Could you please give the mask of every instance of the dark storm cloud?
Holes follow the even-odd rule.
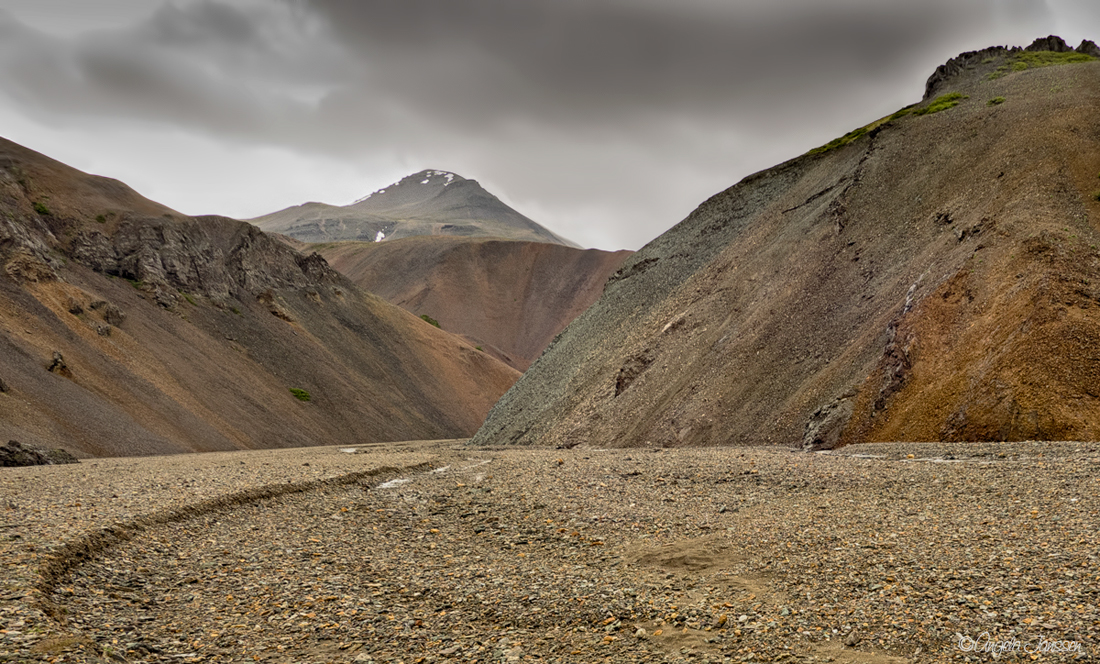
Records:
[[[558,1],[537,3],[506,0],[420,0],[384,1],[318,0],[311,4],[330,18],[341,42],[361,55],[367,81],[427,112],[475,125],[489,125],[516,115],[548,122],[576,123],[582,127],[677,113],[712,115],[734,111],[775,118],[776,101],[882,75],[926,46],[930,38],[947,32],[974,13],[951,2],[897,3],[887,6],[877,3],[776,3],[760,8],[680,2],[674,7],[640,3]]]
[[[316,140],[327,133],[342,136],[332,142],[346,145],[352,119],[364,138],[392,135],[391,128],[361,122],[400,122],[400,117],[429,119],[443,129],[495,132],[502,122],[571,126],[581,133],[628,130],[675,115],[710,117],[736,115],[777,122],[798,111],[782,104],[788,97],[803,97],[882,75],[975,12],[957,8],[957,3],[791,2],[753,5],[681,1],[677,3],[479,0],[321,1],[235,4],[209,1],[166,4],[142,25],[64,43],[24,33],[18,66],[5,72],[23,102],[68,115],[75,109],[170,122],[223,132],[284,133],[286,140]],[[312,125],[311,111],[335,124]],[[296,103],[312,97],[321,103],[315,108]]]
[[[0,14],[0,30],[7,34],[0,48],[0,70],[4,93],[14,101],[63,124],[98,116],[118,120],[136,120],[268,141],[272,134],[296,124],[306,125],[315,106],[308,101],[339,85],[342,66],[333,49],[310,41],[294,23],[295,13],[287,6],[280,11],[238,8],[213,2],[195,2],[181,5],[165,4],[146,21],[135,26],[64,39],[37,32]]]
[[[547,215],[542,218],[568,237],[600,222],[603,246],[637,246],[677,221],[704,198],[750,172],[795,155],[917,99],[934,67],[959,52],[999,43],[1020,43],[1049,32],[1071,0],[1012,0],[770,0],[766,2],[690,0],[172,0],[131,25],[62,37],[46,35],[0,14],[0,99],[42,122],[78,128],[140,123],[242,144],[270,146],[350,160],[390,158],[415,169],[429,166],[458,170]]]

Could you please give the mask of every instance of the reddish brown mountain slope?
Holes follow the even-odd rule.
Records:
[[[1087,43],[1082,54],[1065,53],[1060,42],[1048,38],[1027,51],[995,49],[954,59],[929,81],[930,96],[918,105],[865,127],[819,150],[750,177],[702,204],[692,215],[630,258],[597,303],[571,325],[495,407],[472,443],[596,446],[774,444],[826,447],[848,442],[1100,438],[1100,127],[1095,118],[1100,102],[1100,63],[1085,54],[1100,52]]]
[[[561,330],[599,297],[608,278],[632,252],[620,251],[581,250],[557,244],[478,238],[420,236],[375,243],[345,242],[312,246],[336,269],[364,288],[418,315],[427,315],[438,321],[443,329],[459,334],[521,371],[526,369]]]
[[[0,438],[94,455],[119,455],[451,437],[471,434],[493,402],[519,374],[447,333],[355,287],[316,256],[302,255],[247,224],[220,217],[190,218],[147,200],[118,182],[85,174],[0,139]],[[294,398],[291,388],[308,391],[309,402]]]

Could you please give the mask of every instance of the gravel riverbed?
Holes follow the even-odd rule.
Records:
[[[0,470],[0,553],[6,570],[0,588],[0,661],[259,662],[839,662],[885,663],[994,660],[1058,661],[1100,659],[1100,451],[1092,443],[912,444],[869,445],[816,454],[762,448],[594,450],[471,449],[457,441],[83,461],[80,465]]]

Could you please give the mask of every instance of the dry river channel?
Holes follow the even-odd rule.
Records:
[[[869,445],[816,454],[762,448],[592,450],[473,449],[460,440],[332,448],[256,451],[149,458],[87,459],[78,465],[0,469],[0,662],[745,662],[881,662],[1100,661],[1100,453],[1092,443],[934,444]]]

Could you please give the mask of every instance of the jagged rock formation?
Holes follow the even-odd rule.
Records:
[[[390,240],[421,235],[440,235],[466,237],[490,237],[578,246],[551,232],[505,204],[474,181],[446,171],[426,170],[409,176],[348,206],[335,206],[312,202],[248,220],[266,231],[282,234],[304,242],[361,241]]]
[[[991,69],[989,65],[995,62],[1000,65],[1006,61],[1019,61],[1018,56],[1023,53],[1068,53],[1075,52],[1089,57],[1100,58],[1100,48],[1092,40],[1083,40],[1076,49],[1072,49],[1062,38],[1053,35],[1038,39],[1026,48],[1001,46],[990,47],[977,51],[965,52],[941,65],[928,79],[923,100],[927,101],[942,93],[948,84],[958,86],[960,79],[969,73],[979,76],[988,76]]]
[[[443,329],[462,335],[474,345],[523,372],[561,330],[599,297],[608,278],[632,252],[620,251],[581,250],[556,244],[472,238],[420,236],[375,243],[343,242],[316,246],[318,252],[336,269],[363,288],[419,316],[427,315],[439,321]]]
[[[472,444],[631,446],[775,444],[815,448],[874,441],[1097,439],[1100,431],[1100,201],[1100,134],[1094,116],[1100,101],[1100,68],[1087,41],[1079,54],[1062,50],[1059,40],[1047,39],[1025,49],[996,49],[957,57],[929,79],[927,99],[800,157],[749,177],[701,205],[689,217],[632,256],[611,280],[601,299],[566,329],[493,409]]]
[[[495,399],[512,384],[518,373],[459,339],[357,288],[316,255],[304,255],[246,223],[220,217],[191,218],[147,200],[118,182],[85,174],[0,139],[0,357],[4,357],[0,409],[0,434],[42,448],[62,446],[89,455],[122,455],[457,437],[472,434]]]

